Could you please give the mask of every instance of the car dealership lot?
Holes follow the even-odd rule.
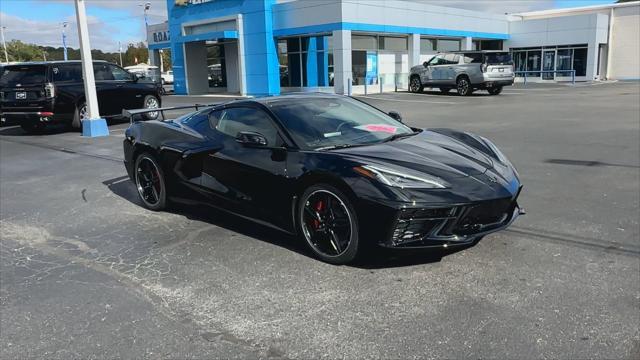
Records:
[[[480,92],[468,98],[436,92],[376,94],[361,98],[385,110],[399,110],[408,124],[418,127],[450,127],[474,132],[492,139],[518,168],[525,187],[520,203],[528,211],[509,230],[485,237],[478,245],[454,253],[434,251],[411,256],[380,257],[356,266],[333,266],[312,259],[295,238],[207,208],[180,206],[173,212],[155,213],[143,209],[121,163],[125,123],[113,124],[108,138],[86,139],[68,131],[29,137],[16,127],[0,128],[0,316],[0,354],[4,358],[29,357],[150,357],[399,358],[416,357],[571,358],[590,357],[625,358],[640,357],[640,247],[638,218],[640,198],[640,90],[638,82],[593,85],[533,85],[508,88],[499,97]],[[225,101],[229,98],[197,97],[165,97],[163,106]]]

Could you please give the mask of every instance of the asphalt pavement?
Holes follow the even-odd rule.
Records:
[[[88,139],[60,128],[42,135],[26,135],[18,127],[0,127],[0,358],[390,358],[640,358],[640,82],[566,84],[509,87],[498,97],[479,92],[467,98],[427,91],[423,94],[391,93],[360,98],[386,111],[399,110],[407,124],[418,127],[448,127],[477,133],[492,139],[515,164],[525,186],[520,202],[527,211],[510,229],[486,237],[476,245],[454,252],[433,251],[412,256],[377,257],[356,266],[330,266],[311,257],[298,239],[205,207],[181,206],[167,213],[144,210],[122,164],[122,138],[128,123],[111,122],[109,137]],[[229,101],[229,97],[167,97],[164,106]]]

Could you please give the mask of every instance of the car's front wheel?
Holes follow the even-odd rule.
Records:
[[[471,94],[472,90],[471,85],[469,79],[465,76],[460,76],[456,82],[457,87],[457,91],[460,96],[467,96]]]
[[[413,93],[419,93],[423,91],[423,86],[421,83],[420,77],[418,76],[414,76],[410,79],[409,90]]]
[[[165,178],[161,167],[155,157],[147,152],[145,152],[137,156],[135,163],[134,174],[135,184],[140,198],[145,207],[151,210],[156,211],[163,210],[166,206],[166,202],[167,195]]]
[[[157,97],[156,97],[152,95],[149,95],[145,97],[143,105],[145,109],[156,109],[160,107],[159,105],[160,103]],[[157,119],[159,112],[155,111],[153,112],[144,113],[143,115],[146,120],[153,120]]]
[[[340,191],[334,187],[326,184],[320,184],[309,187],[302,195],[298,209],[298,222],[300,231],[307,245],[318,258],[326,262],[339,265],[346,264],[354,260],[358,253],[359,245],[357,217],[355,211],[348,198]]]
[[[77,130],[82,131],[82,122],[89,118],[89,115],[87,106],[85,102],[82,102],[76,107],[72,123],[72,127]]]
[[[496,86],[498,87],[493,87],[488,89],[489,94],[492,95],[499,95],[502,91],[503,87],[501,86]]]

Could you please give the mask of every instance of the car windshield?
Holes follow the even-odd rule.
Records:
[[[19,84],[24,85],[41,84],[46,82],[46,66],[37,65],[39,66],[30,65],[28,66],[5,66],[0,77],[0,86],[13,86]]]
[[[412,129],[395,120],[382,112],[362,102],[346,97],[332,97],[291,98],[283,99],[270,104],[270,108],[287,129],[299,146],[304,149],[320,149],[327,148],[357,146],[382,142],[394,138],[413,134]]]
[[[489,53],[485,54],[485,63],[489,65],[507,65],[512,64],[512,59],[510,53],[506,52],[503,52],[499,53]]]

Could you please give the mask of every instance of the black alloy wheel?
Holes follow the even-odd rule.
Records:
[[[345,264],[350,262],[356,257],[358,250],[358,230],[355,212],[348,200],[340,191],[328,185],[316,185],[308,189],[302,196],[299,211],[299,225],[307,244],[317,257],[324,261],[334,264]]]
[[[419,77],[417,76],[415,76],[410,79],[409,89],[411,93],[419,93],[423,91],[423,85],[422,85]]]
[[[467,96],[471,94],[471,85],[468,78],[464,76],[460,76],[462,77],[459,77],[456,83],[457,85],[457,91],[460,96]]]
[[[153,156],[148,153],[143,153],[137,157],[135,164],[135,182],[138,193],[143,203],[148,209],[156,211],[166,208],[166,189],[164,175],[161,168]]]

